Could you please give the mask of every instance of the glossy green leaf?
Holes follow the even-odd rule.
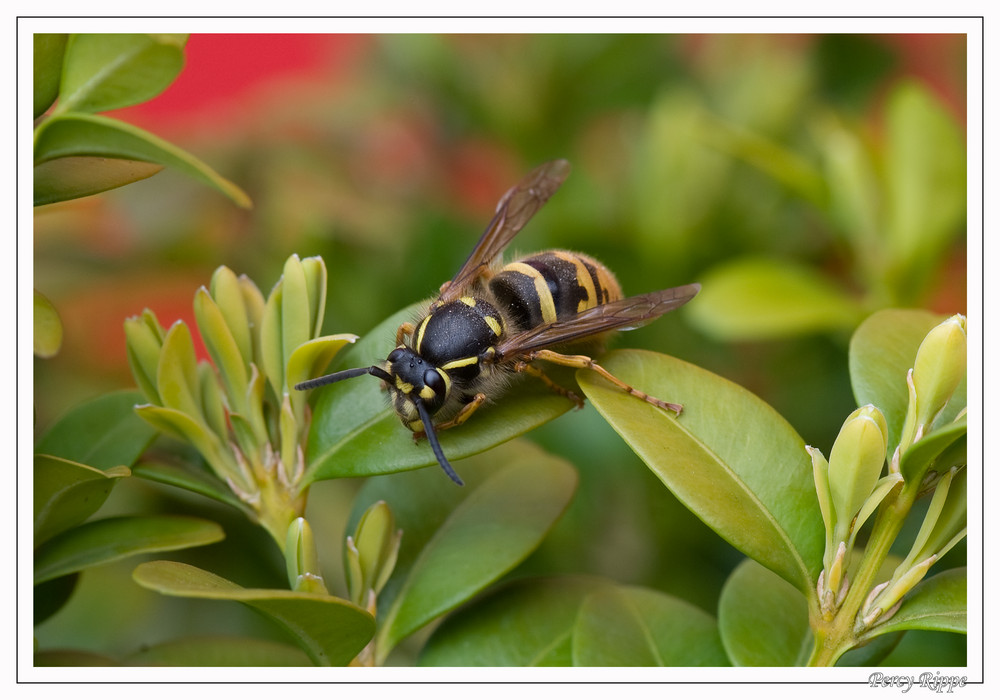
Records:
[[[205,287],[201,287],[196,293],[193,306],[200,335],[217,369],[225,389],[230,411],[241,414],[246,413],[246,405],[248,381],[248,364],[231,331],[222,312]]]
[[[287,381],[290,386],[322,374],[336,355],[343,347],[356,341],[358,337],[352,334],[338,334],[315,338],[304,343],[296,348],[291,354],[287,367]]]
[[[580,606],[588,595],[601,587],[611,585],[594,578],[580,577],[515,580],[449,617],[436,629],[423,648],[419,660],[421,666],[571,666],[573,632]]]
[[[33,625],[38,625],[59,611],[69,600],[75,590],[80,577],[80,573],[74,573],[44,582],[33,587],[32,595],[33,609]]]
[[[862,312],[860,305],[833,283],[818,275],[816,271],[786,260],[755,258],[738,258],[718,265],[702,275],[703,290],[687,309],[688,317],[703,331],[721,340],[756,340],[780,338],[803,334],[852,328],[860,321]]]
[[[108,667],[119,666],[118,662],[106,655],[80,650],[43,650],[35,653],[32,664],[37,667]]]
[[[928,469],[937,466],[940,472],[958,464],[937,464],[939,458],[945,453],[951,454],[950,447],[965,439],[967,432],[967,416],[963,417],[957,421],[940,426],[922,437],[919,441],[913,444],[902,456],[900,470],[901,474],[908,480],[921,480]]]
[[[282,372],[286,371],[293,353],[299,347],[310,339],[313,324],[310,318],[310,310],[309,289],[302,263],[298,256],[294,254],[287,259],[283,269],[282,279],[281,316]],[[287,380],[285,390],[291,390],[292,384]]]
[[[135,405],[144,401],[143,395],[134,391],[110,393],[83,403],[72,409],[47,430],[35,446],[36,452],[48,454],[82,463],[101,470],[120,465],[131,466],[143,453],[155,436],[155,431],[137,416],[134,411]]]
[[[889,432],[888,446],[891,452],[899,443],[901,431],[906,414],[908,399],[906,373],[913,365],[917,350],[925,335],[945,317],[919,310],[886,309],[873,314],[860,324],[852,337],[849,348],[849,366],[853,391],[859,405],[871,403],[879,408],[887,420]],[[952,420],[966,402],[966,383],[963,381],[935,424],[941,425]]]
[[[224,539],[224,533],[217,524],[203,519],[186,516],[123,516],[88,522],[51,539],[35,550],[34,569],[34,582],[39,583],[90,567],[108,563],[141,553],[168,551],[209,544]]]
[[[66,48],[65,67],[56,112],[101,112],[133,105],[153,98],[171,84],[183,67],[186,35],[114,34],[73,34]]]
[[[583,601],[574,628],[572,645],[574,666],[729,666],[714,617],[691,604],[658,591],[630,586],[600,588]]]
[[[317,389],[318,394],[308,443],[306,483],[329,478],[378,475],[438,464],[426,440],[415,445],[411,432],[402,425],[391,408],[379,381],[372,377],[363,376]],[[510,391],[479,409],[464,425],[439,433],[440,444],[449,460],[455,460],[484,451],[540,426],[572,408],[574,404],[532,377],[518,377]],[[400,323],[413,318],[425,304],[402,310],[378,326],[337,359],[336,368],[367,366],[383,361],[395,344],[395,333]]]
[[[967,633],[967,569],[962,567],[944,571],[919,583],[904,598],[899,610],[888,621],[873,628],[864,635],[866,639],[896,631],[916,629]]]
[[[34,458],[33,483],[34,511],[34,541],[36,547],[51,537],[84,521],[96,512],[104,502],[118,479],[129,476],[128,467],[112,468],[105,471],[60,458],[37,453]]]
[[[177,321],[169,329],[164,339],[157,372],[157,387],[165,408],[173,409],[183,413],[199,423],[203,422],[202,417],[197,362],[191,333],[187,325],[181,321]]]
[[[963,234],[966,209],[966,144],[962,128],[944,105],[931,92],[915,81],[902,81],[888,95],[886,110],[886,147],[885,160],[886,196],[886,230],[893,265],[890,269],[905,292],[912,294],[917,283],[936,265],[943,249],[954,238]]]
[[[212,573],[183,563],[166,561],[155,561],[138,565],[132,576],[141,585],[167,595],[195,598],[236,601],[255,609],[290,633],[299,645],[317,665],[346,665],[361,651],[371,638],[375,628],[374,620],[367,612],[342,599],[327,595],[272,589],[256,589],[244,588]]]
[[[705,118],[699,133],[703,140],[716,149],[747,162],[804,199],[819,207],[825,206],[829,196],[824,178],[814,165],[797,153],[757,133],[745,130],[718,119]]]
[[[740,666],[802,666],[809,656],[813,637],[810,625],[806,598],[790,584],[749,558],[743,561],[728,578],[721,592],[719,603],[719,628],[726,651],[733,664]]]
[[[36,165],[33,172],[34,184],[34,207],[92,195],[148,178],[162,170],[162,165],[134,160],[115,158],[78,156],[59,158]]]
[[[671,357],[644,351],[616,351],[605,356],[600,363],[619,379],[654,396],[685,406],[679,419],[615,387],[587,369],[577,373],[579,384],[596,408],[645,463],[691,511],[737,548],[779,574],[802,592],[810,591],[821,567],[824,542],[823,522],[817,499],[810,461],[803,442],[791,426],[767,404],[741,387],[710,372]]]
[[[68,39],[68,34],[33,34],[33,119],[38,117],[46,111],[53,103],[58,95],[63,66],[63,59]]]
[[[57,354],[61,346],[63,335],[63,327],[58,313],[53,305],[46,297],[35,290],[33,294],[33,351],[36,357],[49,358]]]
[[[301,648],[275,641],[242,637],[211,636],[182,638],[145,647],[124,659],[124,665],[133,666],[210,667],[300,667],[314,665],[308,656]]]
[[[260,352],[261,360],[260,369],[266,377],[275,395],[279,397],[284,394],[285,380],[284,375],[285,367],[283,353],[282,326],[282,313],[283,279],[279,279],[272,289],[263,308],[260,326]]]
[[[375,649],[383,658],[396,643],[431,621],[465,601],[518,564],[535,549],[568,505],[577,485],[576,471],[564,461],[537,450],[533,455],[500,467],[477,485],[470,481],[464,499],[454,507],[422,548],[411,566],[404,566],[400,572],[405,578],[382,624]],[[404,530],[404,544],[411,553],[405,522],[400,514],[399,527]],[[396,513],[394,502],[386,497],[386,501]]]
[[[98,115],[69,113],[46,120],[35,130],[34,165],[61,158],[76,156],[91,156],[150,162],[172,168],[218,190],[239,206],[248,208],[252,205],[249,198],[239,187],[222,177],[206,164],[192,155],[154,135],[126,123]]]
[[[187,490],[243,510],[249,515],[248,507],[221,481],[209,473],[192,467],[186,468],[171,464],[159,462],[143,462],[134,466],[132,470],[133,476]]]
[[[823,160],[824,174],[830,195],[827,210],[838,231],[851,245],[857,262],[863,271],[872,277],[879,275],[878,264],[884,248],[884,235],[881,229],[880,188],[871,154],[858,134],[835,118],[831,116],[820,120],[815,131]]]
[[[457,465],[467,486],[458,489],[439,469],[414,471],[373,477],[366,480],[356,495],[348,521],[345,535],[355,533],[365,512],[376,503],[383,502],[391,509],[398,530],[404,531],[392,574],[379,596],[380,615],[384,615],[398,594],[414,563],[426,546],[453,511],[496,470],[504,465],[520,462],[533,463],[546,458],[546,453],[534,444],[523,440],[514,440],[485,453],[461,460]]]

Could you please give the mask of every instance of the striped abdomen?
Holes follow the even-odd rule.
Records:
[[[498,305],[505,313],[517,330],[524,330],[571,317],[585,310],[622,298],[621,288],[611,272],[603,265],[592,258],[583,254],[560,250],[551,250],[515,261],[503,267],[489,282],[489,287]]]

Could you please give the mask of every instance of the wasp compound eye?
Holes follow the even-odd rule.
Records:
[[[446,391],[446,385],[444,379],[438,371],[433,369],[428,369],[423,376],[424,384],[434,392],[437,397],[443,398]]]

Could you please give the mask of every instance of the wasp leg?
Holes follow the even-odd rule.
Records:
[[[613,375],[591,358],[583,355],[566,355],[543,349],[532,352],[528,355],[529,361],[536,359],[544,360],[566,366],[578,368],[586,368],[595,371],[607,380],[628,393],[646,402],[663,409],[671,411],[678,415],[682,412],[684,406],[674,403],[666,402],[649,395],[630,386]]]
[[[434,425],[435,430],[440,431],[455,427],[462,424],[468,420],[471,415],[486,401],[486,395],[483,393],[477,393],[470,402],[464,405],[458,413],[450,420]],[[425,431],[414,431],[413,436],[415,443],[426,437]]]
[[[408,336],[412,338],[415,328],[414,324],[405,321],[397,330],[396,339],[396,345],[398,346],[403,344],[404,337]]]
[[[538,378],[549,388],[554,392],[566,397],[575,403],[578,408],[583,408],[585,402],[576,393],[556,383],[543,373],[541,369],[522,360],[515,365],[515,371],[525,373]]]

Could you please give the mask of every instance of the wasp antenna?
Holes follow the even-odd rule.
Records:
[[[464,482],[460,478],[453,469],[446,458],[440,445],[430,416],[422,401],[419,397],[414,397],[413,401],[423,424],[426,436],[434,454],[445,473],[459,486],[463,486]]]
[[[300,390],[307,390],[355,377],[370,374],[384,380],[386,379],[391,380],[391,377],[380,367],[373,366],[369,367],[356,368],[344,370],[312,379],[301,382],[295,385],[293,389]]]

